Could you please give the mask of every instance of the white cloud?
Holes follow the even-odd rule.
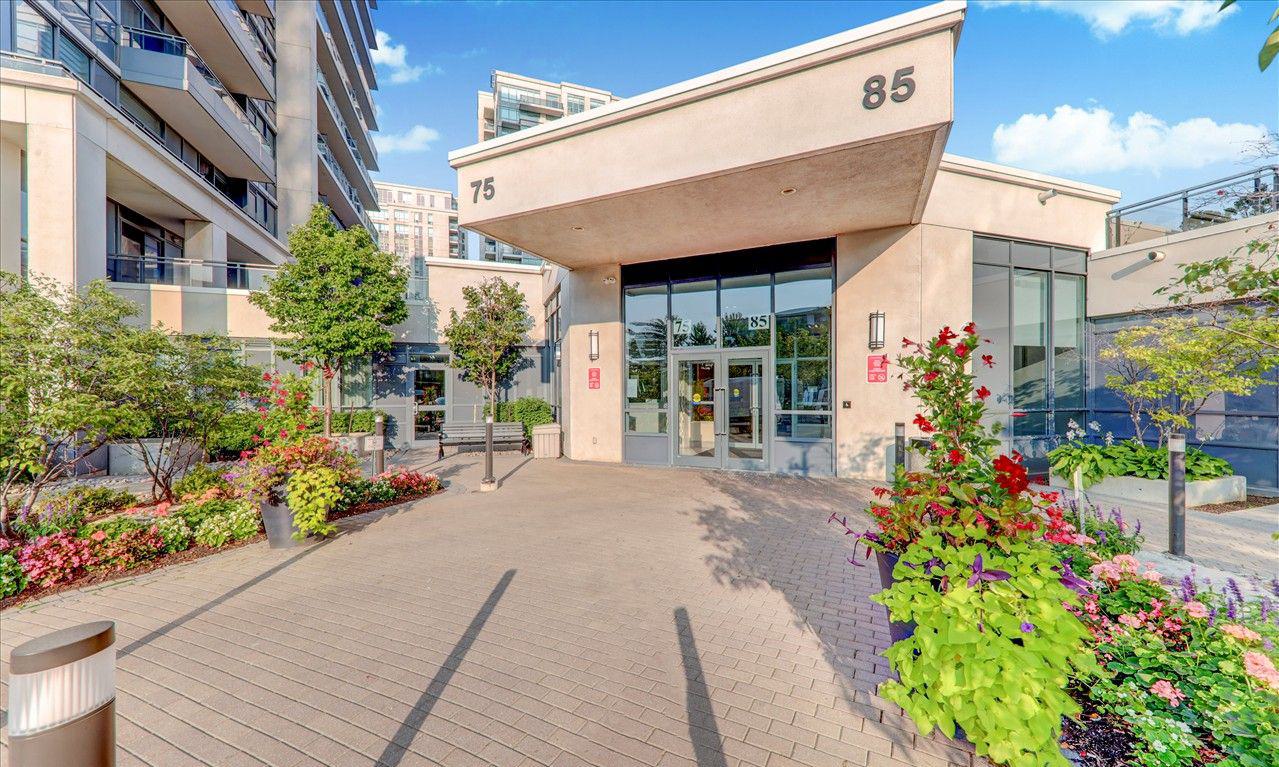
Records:
[[[1184,35],[1213,28],[1224,18],[1237,10],[1234,6],[1219,13],[1220,0],[983,0],[978,5],[988,8],[1005,6],[1036,7],[1078,17],[1086,21],[1096,36],[1106,38],[1122,33],[1131,25],[1147,24],[1158,31]]]
[[[994,131],[992,145],[997,161],[1046,172],[1088,173],[1112,171],[1143,170],[1158,173],[1163,170],[1199,168],[1213,163],[1238,159],[1247,145],[1266,136],[1266,126],[1241,123],[1218,123],[1207,117],[1196,117],[1171,125],[1147,113],[1137,112],[1128,117],[1126,122],[1117,122],[1111,112],[1101,107],[1081,108],[1061,104],[1051,114],[1023,114],[1010,125],[1000,124]]]
[[[429,62],[423,65],[409,65],[407,61],[408,50],[405,44],[392,45],[390,35],[379,28],[375,33],[377,48],[370,51],[372,61],[375,65],[386,68],[390,73],[389,81],[393,84],[400,84],[416,82],[424,75],[437,75],[443,72],[442,68]]]
[[[401,133],[379,133],[374,135],[373,140],[379,154],[396,153],[409,153],[426,151],[430,148],[430,144],[440,138],[439,132],[432,128],[419,124]]]

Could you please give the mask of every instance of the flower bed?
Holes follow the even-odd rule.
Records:
[[[875,488],[874,529],[856,533],[839,514],[831,517],[871,553],[894,563],[882,591],[874,597],[907,632],[884,653],[898,677],[881,685],[879,694],[899,704],[925,735],[938,728],[949,737],[965,737],[995,765],[1067,765],[1062,743],[1078,750],[1078,761],[1090,765],[1158,767],[1209,764],[1237,767],[1273,766],[1279,750],[1279,671],[1275,670],[1279,617],[1265,595],[1248,599],[1233,580],[1222,593],[1202,588],[1191,578],[1170,590],[1158,573],[1142,567],[1132,555],[1140,548],[1139,530],[1129,531],[1119,515],[1088,514],[1080,531],[1062,511],[1057,494],[1030,491],[1020,455],[995,455],[997,440],[982,424],[988,390],[974,388],[969,361],[994,366],[993,357],[977,354],[981,340],[971,323],[959,335],[947,328],[926,343],[902,342],[912,352],[900,358],[903,383],[923,404],[914,424],[933,437],[922,472],[898,471],[891,488]]]
[[[263,538],[257,503],[242,488],[226,479],[236,471],[221,474],[202,467],[185,478],[181,503],[132,508],[108,517],[61,512],[68,507],[80,511],[81,489],[68,491],[75,503],[55,497],[30,519],[22,518],[14,529],[37,532],[27,537],[0,538],[0,610],[62,591],[146,572],[160,567],[188,561]],[[436,476],[397,469],[369,480],[347,476],[338,487],[334,503],[321,505],[320,524],[329,529],[331,521],[428,496],[442,489]]]

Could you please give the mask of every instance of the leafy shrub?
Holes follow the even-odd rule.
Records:
[[[533,426],[554,423],[551,405],[541,398],[529,396],[510,401],[498,402],[496,421],[502,422],[519,422],[523,424],[525,437],[530,439]],[[485,411],[486,415],[489,409],[486,405]]]
[[[163,544],[163,551],[167,554],[185,550],[190,546],[193,535],[192,529],[186,520],[180,516],[175,515],[160,518],[155,521],[155,529]]]
[[[118,527],[114,537],[101,529],[93,532],[86,538],[94,544],[95,562],[87,568],[93,570],[110,570],[123,571],[160,556],[165,550],[165,542],[154,525],[140,525],[136,527]]]
[[[1158,572],[1146,570],[1131,556],[1119,555],[1092,565],[1093,587],[1079,612],[1095,637],[1097,656],[1105,661],[1106,673],[1079,690],[1103,713],[1126,723],[1134,738],[1133,762],[1144,767],[1181,767],[1207,762],[1243,767],[1273,764],[1273,755],[1279,752],[1279,671],[1275,667],[1275,643],[1279,633],[1268,597],[1246,599],[1236,583],[1229,581],[1227,594],[1200,593],[1191,575],[1182,580],[1179,596],[1167,591]]]
[[[126,515],[120,515],[91,523],[81,528],[77,534],[78,538],[94,538],[100,532],[103,537],[96,537],[96,540],[109,539],[113,540],[126,533],[145,528],[149,525],[138,518]]]
[[[1168,452],[1166,448],[1157,448],[1130,440],[1107,445],[1070,441],[1047,453],[1053,473],[1070,482],[1077,468],[1082,469],[1083,485],[1088,487],[1106,478],[1127,476],[1159,480],[1168,478]],[[1186,453],[1186,480],[1192,481],[1218,478],[1235,474],[1229,461],[1190,447]]]
[[[394,492],[394,498],[411,495],[424,495],[433,493],[439,490],[441,486],[439,479],[434,475],[401,469],[397,469],[380,474],[375,478],[374,483],[388,485]]]
[[[193,538],[196,543],[213,548],[220,547],[233,540],[242,540],[253,536],[259,531],[261,522],[257,507],[246,501],[232,501],[228,510],[215,513],[207,516],[196,526]]]
[[[29,581],[40,586],[50,586],[72,581],[82,576],[88,569],[96,564],[93,542],[87,539],[78,539],[66,531],[39,537],[21,548],[17,556],[18,561]]]
[[[257,434],[261,423],[260,414],[254,411],[241,410],[228,414],[210,436],[208,448],[211,455],[221,458],[233,457],[254,447],[253,437]]]
[[[201,523],[211,517],[230,514],[241,502],[234,499],[213,499],[210,500],[184,504],[176,509],[171,516],[179,517],[193,530],[198,529]]]
[[[288,504],[293,516],[294,525],[297,529],[293,537],[300,539],[312,534],[322,536],[336,532],[336,527],[327,521],[328,514],[340,500],[342,477],[336,470],[323,466],[314,466],[291,474],[287,482]]]
[[[5,542],[0,545],[0,599],[19,593],[26,587],[28,580],[26,575],[14,554],[8,550],[8,544]]]
[[[383,411],[372,409],[349,411],[333,411],[331,418],[331,429],[334,434],[345,433],[373,433],[375,426],[375,415]],[[322,414],[315,414],[311,427],[317,429],[322,428],[323,419]]]
[[[226,490],[230,488],[230,484],[222,475],[222,470],[205,463],[200,463],[191,467],[173,486],[174,497],[181,500],[187,498],[201,495],[211,488],[216,488]]]
[[[64,531],[74,533],[88,518],[118,511],[137,505],[140,500],[131,493],[102,486],[76,486],[54,496],[40,504],[34,512],[19,517],[14,523],[15,530],[26,538],[34,538]]]

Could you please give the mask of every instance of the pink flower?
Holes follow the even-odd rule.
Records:
[[[1247,650],[1244,654],[1245,673],[1277,692],[1279,692],[1279,671],[1269,657],[1259,652]]]
[[[1222,632],[1241,641],[1248,642],[1259,642],[1261,638],[1260,634],[1253,630],[1239,624],[1224,624],[1220,627]]]
[[[1167,680],[1159,680],[1150,687],[1150,692],[1166,700],[1171,706],[1176,707],[1186,696]]]
[[[1146,571],[1142,576],[1145,580],[1157,583],[1162,581],[1162,575],[1157,571],[1152,569]]]
[[[1121,571],[1134,574],[1138,571],[1140,564],[1136,558],[1130,555],[1125,554],[1115,555],[1111,561],[1120,568]]]
[[[1198,601],[1191,601],[1184,605],[1186,611],[1191,617],[1202,619],[1207,617],[1209,613],[1207,607],[1202,603]]]
[[[1124,614],[1119,616],[1117,620],[1124,625],[1128,626],[1135,629],[1140,627],[1142,624],[1142,620],[1135,616],[1128,614]]]
[[[98,530],[91,534],[90,538],[96,542],[101,542],[106,539],[107,536],[105,532],[101,530]]]

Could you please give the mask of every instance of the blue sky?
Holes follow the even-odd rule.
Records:
[[[1216,14],[1218,0],[982,1],[971,2],[956,58],[954,124],[947,151],[1118,188],[1129,202],[1236,172],[1258,163],[1241,157],[1246,144],[1261,132],[1279,130],[1279,63],[1263,75],[1256,67],[1256,52],[1271,27],[1266,22],[1276,4],[1270,0],[1242,0],[1231,14]],[[917,2],[424,2],[381,0],[374,18],[384,44],[378,53],[381,179],[453,190],[457,178],[447,163],[447,151],[476,142],[476,91],[488,88],[492,69],[597,86],[627,97],[919,7]]]

